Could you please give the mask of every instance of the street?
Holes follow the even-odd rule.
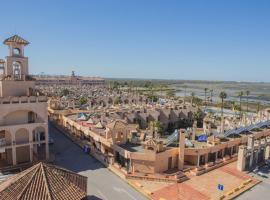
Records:
[[[263,181],[256,186],[247,191],[237,198],[237,200],[252,200],[256,199],[263,200],[269,200],[270,192],[269,190],[270,186],[270,178],[269,180],[270,174],[269,175],[270,169],[270,167],[268,166],[262,166],[259,171],[263,173],[263,177],[258,175],[254,173],[253,172],[248,175],[250,175],[254,176],[257,179]]]
[[[54,139],[54,144],[50,145],[50,151],[55,154],[55,164],[80,174],[88,177],[88,187],[87,191],[89,200],[144,200],[148,199],[138,192],[117,176],[110,171],[94,158],[84,153],[82,149],[71,141],[55,128],[50,124],[49,129],[50,137]]]

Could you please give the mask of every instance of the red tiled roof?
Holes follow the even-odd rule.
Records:
[[[0,199],[3,200],[15,200],[13,199],[22,200],[34,199],[43,200],[80,200],[86,198],[87,182],[87,177],[85,177],[75,173],[62,168],[47,164],[41,162],[22,172],[12,177],[4,182],[0,186]]]
[[[28,45],[29,43],[29,42],[17,35],[15,35],[7,39],[2,43],[6,44],[13,43],[13,42],[21,44]]]

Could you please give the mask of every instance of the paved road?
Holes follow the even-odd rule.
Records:
[[[258,179],[262,181],[261,183],[251,189],[247,191],[237,198],[237,200],[255,200],[253,199],[262,200],[269,200],[270,198],[270,167],[265,166],[261,168],[260,167],[260,171],[264,173],[265,177],[261,177],[255,174],[249,174],[251,175]]]
[[[82,149],[80,148],[52,126],[49,126],[50,135],[54,140],[54,144],[50,146],[50,151],[55,153],[55,164],[76,172],[80,174],[88,177],[88,190],[89,200],[144,200],[148,199],[135,190],[121,179],[107,169],[102,164],[92,157],[83,153]]]

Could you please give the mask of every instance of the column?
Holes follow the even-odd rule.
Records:
[[[259,163],[258,162],[258,159],[260,150],[259,148],[255,153],[255,164]]]
[[[29,129],[29,145],[30,143],[29,147],[29,151],[30,157],[29,155],[30,159],[30,162],[33,162],[33,134],[36,134],[32,132],[35,132],[31,129],[30,131]]]
[[[29,148],[30,148],[29,152],[30,150],[30,162],[33,162],[33,144],[31,142]]]
[[[252,149],[250,152],[251,154],[249,162],[249,168],[251,169],[253,165],[253,162],[254,152]]]
[[[243,171],[245,170],[246,158],[246,147],[244,146],[240,146],[239,148],[238,157],[237,164],[237,168],[239,171]]]
[[[48,126],[47,124],[45,128],[44,126],[45,130],[45,146],[46,156],[46,160],[50,159],[49,158],[49,140],[48,142],[49,138],[48,140],[49,135],[48,130]]]
[[[17,164],[16,153],[16,148],[14,145],[12,148],[12,161],[13,165],[16,165]]]
[[[196,131],[197,133],[197,121],[194,121],[193,125],[192,134],[192,139],[191,137],[192,141],[195,141]]]
[[[264,157],[265,155],[265,160],[269,159],[270,153],[270,147],[268,144],[265,149],[265,153]]]
[[[222,149],[222,158],[223,158],[225,153],[225,149]]]
[[[199,167],[200,163],[200,155],[198,153],[197,160],[197,167]]]
[[[10,129],[11,136],[12,150],[12,164],[15,165],[17,164],[16,152],[16,148],[15,144],[16,146],[15,135],[15,131],[11,130]]]
[[[205,164],[209,163],[208,162],[208,153],[206,153],[205,156]]]

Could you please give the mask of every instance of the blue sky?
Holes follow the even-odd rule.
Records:
[[[26,54],[30,59],[30,69],[32,73],[65,74],[70,74],[72,69],[81,75],[111,77],[181,79],[254,81],[269,81],[270,67],[270,0],[188,0],[184,1],[178,0],[63,0],[23,0],[1,0],[0,23],[1,28],[0,37],[2,41],[11,35],[16,34],[20,35],[32,43],[26,48]],[[0,45],[0,58],[7,55],[7,47]]]

